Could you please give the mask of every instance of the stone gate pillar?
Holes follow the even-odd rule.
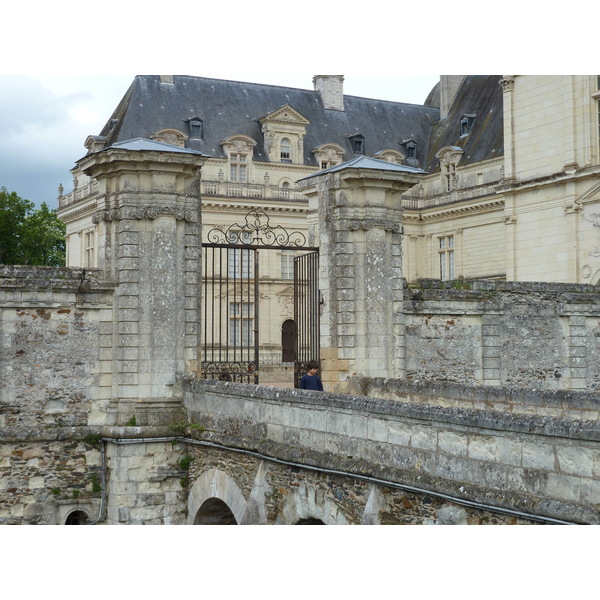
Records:
[[[145,140],[131,140],[87,156],[78,163],[84,172],[98,181],[101,193],[94,219],[99,228],[99,266],[104,269],[105,277],[116,282],[113,321],[104,325],[112,330],[112,336],[104,336],[112,342],[100,348],[102,371],[100,384],[105,391],[106,399],[95,421],[115,425],[134,424],[141,425],[173,422],[181,407],[181,381],[184,374],[196,369],[197,347],[200,206],[199,187],[200,170],[205,157],[198,152]]]
[[[357,375],[368,377],[402,377],[404,368],[404,343],[402,309],[402,219],[401,194],[418,182],[421,170],[363,157],[300,181],[300,186],[309,199],[309,234],[314,237],[311,243],[320,247],[320,263],[319,284],[323,299],[321,318],[321,347],[322,377],[328,391],[346,391],[348,378]]]

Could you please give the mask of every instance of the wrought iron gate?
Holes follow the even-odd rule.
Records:
[[[320,361],[319,331],[320,327],[319,314],[320,306],[318,280],[318,252],[312,252],[294,258],[294,307],[295,339],[294,387],[298,387],[300,378],[307,372],[307,362],[312,361]]]
[[[307,247],[305,235],[300,232],[289,232],[280,226],[271,226],[269,217],[263,211],[249,211],[242,223],[236,223],[226,228],[212,228],[207,235],[207,241],[202,244],[203,251],[201,350],[200,376],[204,378],[258,384],[260,367],[260,255],[267,250],[307,250],[312,252],[306,256],[317,255],[316,248]],[[295,364],[302,365],[306,360],[298,360],[298,349],[304,350],[309,331],[318,336],[318,329],[303,323],[306,315],[316,312],[318,317],[318,305],[311,309],[306,304],[309,285],[302,280],[297,284],[294,278],[294,298],[298,292],[303,297],[299,306],[305,307],[298,313],[303,324],[294,327],[296,336],[302,335],[302,343],[295,342]],[[293,265],[296,271],[296,258]]]

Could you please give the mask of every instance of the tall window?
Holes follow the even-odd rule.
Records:
[[[96,266],[95,230],[85,232],[84,237],[84,266],[92,268]]]
[[[253,346],[254,311],[254,307],[253,303],[239,302],[232,302],[230,305],[229,317],[230,315],[229,328],[230,346]]]
[[[248,279],[253,277],[253,251],[249,249],[239,248],[228,248],[228,273],[230,278],[237,278]]]
[[[295,250],[281,250],[281,279],[293,279],[294,275],[294,264]]]
[[[439,250],[438,248],[440,271],[440,280],[450,280],[454,279],[454,235],[439,237]]]
[[[454,180],[455,176],[456,168],[455,164],[451,163],[443,165],[444,175],[444,179],[445,191],[450,192],[453,188]]]
[[[230,154],[230,181],[235,182],[245,183],[247,180],[247,156],[244,154]]]
[[[280,161],[283,162],[291,163],[291,143],[288,138],[284,138],[281,140],[280,151]]]

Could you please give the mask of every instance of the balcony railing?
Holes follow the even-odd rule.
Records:
[[[290,201],[307,201],[306,197],[301,192],[291,188],[280,188],[275,186],[245,183],[237,183],[213,181],[201,181],[201,195],[207,197],[224,197],[233,198]],[[97,195],[99,188],[97,181],[93,181],[66,194],[60,195],[58,199],[60,208],[64,207],[84,199]]]
[[[268,199],[288,201],[307,201],[307,198],[301,192],[291,188],[282,188],[274,186],[248,183],[238,183],[214,181],[203,181],[201,184],[201,195],[207,197],[223,197],[253,199]]]
[[[99,187],[97,181],[93,180],[83,186],[75,188],[74,190],[64,195],[60,195],[58,199],[60,208],[64,207],[76,202],[98,194]]]
[[[498,184],[491,183],[475,186],[467,188],[425,197],[411,196],[406,195],[402,197],[402,206],[407,209],[417,210],[431,208],[462,201],[487,196],[491,196],[497,193]]]

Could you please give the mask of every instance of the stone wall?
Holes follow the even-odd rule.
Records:
[[[59,426],[85,426],[106,395],[102,380],[103,372],[110,369],[103,360],[103,348],[112,347],[112,285],[98,280],[96,272],[63,268],[0,266],[0,402],[0,426],[24,425]]]
[[[535,415],[541,417],[555,417],[576,421],[600,423],[600,401],[596,392],[575,390],[549,390],[530,388],[472,385],[440,381],[434,383],[428,382],[418,382],[408,379],[391,379],[354,377],[349,382],[349,392],[354,395],[393,400],[415,404],[433,405],[441,407],[459,407],[485,411],[494,411],[524,415]]]
[[[78,269],[8,266],[0,267],[0,478],[0,523],[63,523],[70,512],[81,509],[90,521],[98,515],[101,472],[98,441],[89,425],[108,397],[102,379],[106,369],[103,350],[112,346],[112,285],[98,280],[98,271]]]
[[[89,522],[99,518],[102,483],[101,451],[96,438],[75,428],[58,429],[28,437],[25,431],[13,430],[11,438],[4,430],[0,430],[0,524],[64,524],[68,515],[74,511],[82,511]]]
[[[599,523],[600,474],[597,462],[600,434],[599,424],[577,419],[513,414],[489,410],[473,410],[456,406],[444,407],[362,397],[194,380],[187,383],[186,404],[189,421],[210,432],[212,440],[226,445],[254,450],[271,457],[346,473],[365,475],[477,504],[482,508],[497,507],[546,518],[586,523]]]
[[[403,308],[405,355],[405,378],[415,381],[441,381],[461,383],[552,389],[584,389],[595,390],[599,388],[600,316],[600,290],[592,285],[517,282],[421,280],[417,285],[406,287]]]

